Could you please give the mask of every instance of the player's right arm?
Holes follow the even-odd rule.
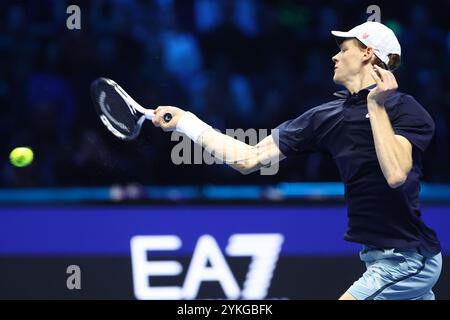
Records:
[[[160,127],[165,131],[178,131],[184,133],[191,138],[194,142],[198,143],[217,158],[243,174],[247,174],[258,170],[263,167],[267,167],[276,163],[285,158],[275,142],[272,135],[266,137],[256,145],[252,146],[219,132],[215,130],[193,115],[179,108],[168,106],[160,106],[155,111],[155,116],[152,120],[155,126]],[[172,120],[167,123],[163,121],[162,116],[168,112],[172,114]]]

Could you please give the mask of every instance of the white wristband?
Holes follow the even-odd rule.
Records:
[[[206,129],[211,128],[211,126],[200,120],[197,116],[190,112],[186,112],[178,121],[176,127],[177,132],[183,133],[189,137],[192,141],[197,142],[200,136]]]

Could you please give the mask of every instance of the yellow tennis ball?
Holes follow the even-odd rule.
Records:
[[[33,161],[34,155],[33,151],[30,148],[26,147],[16,147],[18,148],[13,149],[10,154],[10,160],[11,164],[17,167],[24,167],[29,165]]]

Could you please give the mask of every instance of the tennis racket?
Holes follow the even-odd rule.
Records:
[[[105,78],[98,78],[91,85],[91,97],[94,103],[95,109],[101,120],[108,130],[121,140],[133,140],[139,135],[142,125],[146,119],[152,120],[154,116],[154,110],[144,108],[131,97],[113,80]],[[172,118],[172,113],[165,113],[162,118],[167,124]]]

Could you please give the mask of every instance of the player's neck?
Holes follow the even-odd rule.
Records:
[[[350,80],[345,86],[347,89],[351,94],[356,93],[365,88],[376,83],[372,76],[371,76],[369,72],[363,72],[350,79]]]

